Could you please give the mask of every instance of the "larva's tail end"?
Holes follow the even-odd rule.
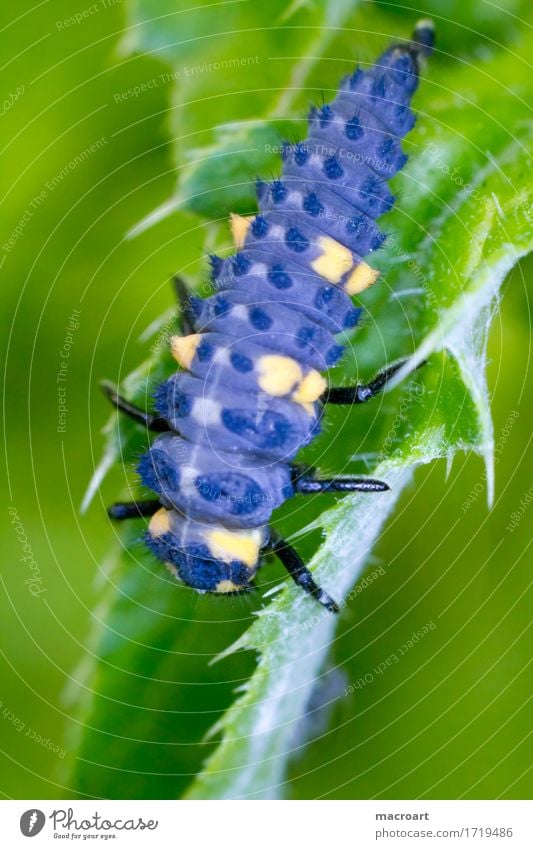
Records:
[[[415,25],[412,37],[412,48],[420,55],[424,57],[430,56],[433,52],[435,40],[435,25],[431,19],[426,18],[418,21]]]

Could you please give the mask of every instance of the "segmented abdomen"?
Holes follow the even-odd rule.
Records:
[[[383,244],[384,236],[375,222],[395,202],[387,182],[406,163],[400,140],[415,122],[408,104],[417,84],[416,55],[409,48],[393,47],[367,73],[359,70],[344,80],[335,101],[311,112],[308,140],[284,147],[282,178],[257,185],[259,213],[247,219],[233,217],[238,252],[225,259],[212,257],[212,278],[217,293],[204,300],[193,299],[197,335],[173,339],[173,354],[184,368],[157,389],[156,408],[179,436],[161,435],[141,461],[139,470],[144,484],[158,493],[164,505],[193,519],[190,541],[198,539],[197,523],[228,529],[260,528],[267,524],[271,511],[292,494],[289,462],[319,431],[324,380],[320,373],[338,361],[344,351],[334,336],[356,324],[360,312],[350,300],[374,281],[377,274],[363,259]],[[160,535],[152,534],[150,545],[165,560]],[[183,545],[189,539],[182,523],[179,527]],[[164,545],[168,547],[168,528]]]

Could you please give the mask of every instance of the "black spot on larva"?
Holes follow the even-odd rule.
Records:
[[[319,119],[321,128],[326,127],[330,122],[332,120],[333,114],[332,108],[329,104],[325,104],[325,105],[321,107],[319,114]]]
[[[293,284],[289,274],[285,272],[281,265],[274,265],[268,273],[268,280],[278,289],[282,290],[290,288]]]
[[[236,276],[241,276],[246,274],[249,270],[251,266],[251,262],[243,253],[238,253],[231,259],[233,271]]]
[[[309,247],[309,240],[295,227],[287,229],[285,240],[288,248],[298,253],[304,252]]]
[[[345,134],[348,139],[353,140],[357,140],[365,133],[361,125],[359,117],[355,115],[346,123],[345,128]]]
[[[315,192],[310,192],[305,196],[303,203],[303,208],[307,213],[313,217],[317,217],[324,213],[324,207],[320,200]]]
[[[211,343],[204,336],[196,350],[196,355],[199,361],[203,362],[207,361],[211,359],[213,355],[213,347]]]
[[[303,166],[308,161],[309,157],[309,151],[307,147],[300,143],[294,146],[294,157],[295,161],[298,166]]]
[[[287,198],[288,191],[285,185],[281,181],[277,180],[272,183],[271,192],[273,201],[277,204],[282,202]]]
[[[257,238],[262,238],[267,234],[269,227],[267,220],[261,215],[257,215],[252,222],[251,228],[253,235]]]
[[[335,156],[329,156],[324,162],[323,170],[327,178],[333,180],[340,178],[344,172],[339,162]]]
[[[230,304],[227,298],[221,295],[215,298],[214,305],[214,314],[218,317],[228,312],[230,308]]]
[[[238,352],[232,352],[230,355],[230,361],[234,369],[242,373],[246,373],[253,370],[253,362],[250,358],[243,354]]]
[[[250,311],[250,321],[254,328],[264,331],[269,329],[272,324],[272,320],[265,311],[258,307],[253,307]]]

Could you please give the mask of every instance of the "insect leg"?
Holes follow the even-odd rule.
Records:
[[[303,494],[309,494],[331,492],[382,492],[391,489],[386,482],[370,478],[360,477],[353,477],[318,479],[311,477],[302,477],[294,481],[294,486],[295,492]]]
[[[159,432],[164,432],[170,430],[169,426],[163,418],[147,412],[134,405],[121,396],[118,392],[117,388],[111,381],[104,380],[99,383],[103,393],[116,408],[127,415],[134,421],[141,424],[149,430]]]
[[[406,358],[396,363],[386,367],[378,373],[374,379],[367,384],[360,384],[350,387],[344,387],[328,388],[321,397],[321,402],[339,405],[358,404],[367,402],[384,389],[387,384],[391,379],[403,366],[407,362]],[[418,368],[425,364],[425,361],[419,364]]]
[[[122,520],[126,519],[152,516],[158,510],[162,507],[161,502],[155,499],[135,502],[116,502],[109,507],[107,512],[110,518],[117,520]]]
[[[183,279],[176,275],[173,278],[173,285],[177,302],[178,303],[181,329],[183,335],[190,335],[195,333],[194,320],[194,314],[191,305],[191,300],[189,291]]]
[[[331,612],[339,612],[339,608],[336,602],[322,589],[316,584],[311,574],[294,548],[276,534],[273,533],[269,545],[270,549],[277,555],[284,566],[295,583],[308,594],[313,596],[318,602]]]

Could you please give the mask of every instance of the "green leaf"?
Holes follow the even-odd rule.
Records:
[[[400,200],[386,222],[392,236],[379,258],[382,280],[362,298],[369,320],[350,337],[346,361],[329,376],[332,384],[367,378],[384,363],[411,353],[410,359],[387,394],[366,408],[328,411],[325,433],[305,452],[303,458],[327,472],[367,471],[390,482],[392,492],[375,497],[347,496],[313,519],[312,507],[286,508],[275,514],[275,524],[309,552],[313,549],[312,534],[322,529],[326,534],[309,564],[319,582],[345,605],[382,527],[417,466],[462,451],[476,450],[487,464],[490,498],[493,438],[485,371],[487,335],[507,271],[533,247],[528,147],[530,128],[527,103],[532,87],[527,65],[532,43],[525,41],[512,55],[502,49],[489,61],[459,65],[434,57],[417,93],[418,126],[406,141],[411,163],[394,183]],[[166,578],[141,548],[130,547],[140,529],[124,537],[125,554],[112,565],[112,590],[96,618],[106,622],[105,638],[94,637],[94,655],[84,672],[82,697],[74,690],[84,724],[73,777],[82,793],[120,797],[263,798],[279,796],[296,737],[335,635],[336,621],[284,580],[276,597],[246,599],[238,610],[225,599],[200,598]],[[226,169],[193,167],[188,190],[197,212],[214,213],[209,207],[221,185],[223,199],[239,171],[235,167],[243,133],[242,124],[233,136],[229,127],[207,134],[211,162],[227,161]],[[176,36],[162,19],[138,28],[144,40],[176,62]],[[112,454],[131,464],[139,448],[139,432],[121,420]],[[129,388],[134,396],[146,397],[146,375],[161,376],[171,365],[158,354]],[[296,16],[307,15],[307,6],[295,3],[280,26],[288,40],[301,38],[300,30],[288,31]],[[304,73],[331,75],[332,68],[315,53]],[[370,24],[377,33],[386,31],[390,18],[374,13]],[[261,149],[254,136],[255,165],[268,166],[267,151]],[[257,115],[270,114],[271,102],[257,94]],[[204,105],[190,123],[198,129],[212,107]],[[249,92],[260,89],[256,74],[248,71]],[[343,30],[334,49],[353,36]],[[116,770],[120,770],[120,789],[114,791]],[[215,736],[210,742],[203,737],[211,726]],[[207,665],[223,649],[219,664]],[[242,694],[232,702],[235,683]],[[410,374],[426,358],[429,364]]]
[[[131,34],[123,47],[129,52],[142,49],[165,57],[172,65],[177,84],[173,114],[174,152],[178,177],[174,195],[130,230],[130,236],[137,235],[177,210],[188,210],[216,220],[230,212],[246,213],[255,208],[254,184],[259,170],[267,174],[279,171],[279,149],[284,139],[305,136],[305,115],[308,103],[334,95],[341,76],[353,68],[354,61],[371,62],[383,44],[382,34],[389,31],[392,38],[410,37],[412,22],[406,24],[403,5],[383,2],[380,15],[366,5],[361,11],[358,0],[294,3],[288,9],[283,1],[256,7],[240,6],[237,13],[234,3],[200,7],[190,15],[173,11],[167,0],[161,0],[153,11],[153,3],[132,3]],[[461,46],[490,51],[505,38],[517,37],[517,15],[528,8],[523,0],[509,0],[507,7],[490,8],[475,1],[465,3],[456,1],[461,11],[451,15],[450,4],[428,1],[417,12],[435,15],[442,56]],[[253,50],[246,54],[242,46],[253,43]],[[498,43],[490,36],[499,35]]]
[[[295,113],[296,103],[304,116],[307,101],[320,93],[305,89],[309,76],[320,59],[330,51],[335,55],[334,44],[359,5],[357,0],[332,0],[326,4],[312,2],[287,4],[277,1],[264,6],[240,6],[237,16],[234,4],[222,4],[205,8],[189,22],[190,30],[181,30],[181,16],[167,15],[164,20],[172,22],[164,34],[154,24],[152,5],[136,4],[133,14],[135,40],[126,44],[126,50],[144,49],[162,53],[171,60],[177,76],[177,102],[173,119],[176,136],[175,154],[179,175],[175,195],[133,228],[130,235],[136,235],[178,209],[186,209],[217,220],[223,211],[246,212],[255,205],[254,183],[260,168],[265,173],[279,168],[279,150],[283,139],[294,134],[294,123],[287,122],[287,116]],[[248,54],[243,52],[243,44],[254,45]],[[205,57],[206,41],[209,46],[209,62]],[[189,130],[183,138],[182,128],[184,123]],[[339,75],[338,66],[335,70],[335,86]],[[209,110],[202,109],[207,99]],[[289,53],[290,63],[283,58]]]

